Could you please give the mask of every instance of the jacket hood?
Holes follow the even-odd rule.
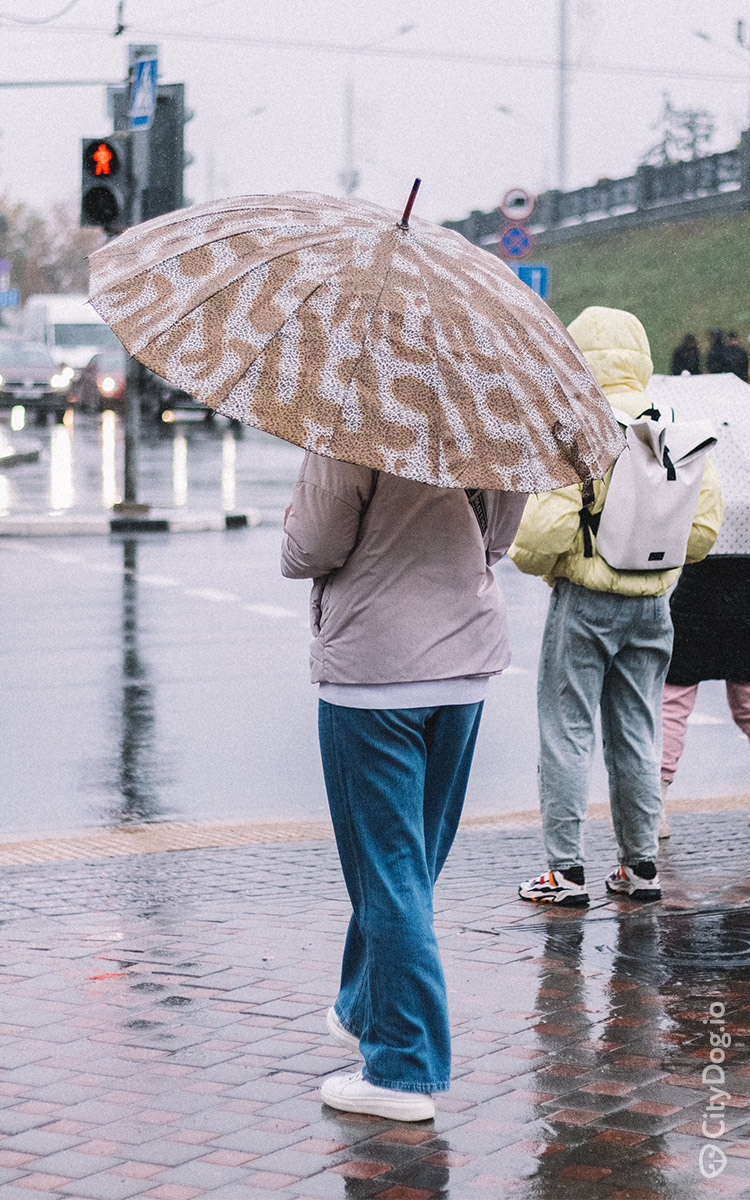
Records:
[[[644,327],[636,317],[627,311],[593,305],[585,309],[568,327],[569,332],[586,359],[599,385],[615,407],[621,407],[634,416],[643,409],[643,392],[653,372],[649,343]]]

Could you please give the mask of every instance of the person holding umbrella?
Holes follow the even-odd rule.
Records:
[[[313,681],[319,683],[319,736],[326,786],[341,863],[354,910],[346,939],[339,996],[328,1015],[329,1031],[345,1048],[364,1054],[365,1073],[327,1079],[321,1096],[332,1107],[407,1120],[427,1119],[435,1113],[431,1093],[446,1090],[450,1079],[450,1036],[445,985],[432,918],[432,891],[456,833],[489,677],[508,666],[509,650],[503,600],[490,568],[511,545],[527,498],[522,493],[482,492],[487,525],[484,535],[463,490],[438,488],[308,453],[286,517],[282,554],[282,573],[289,578],[313,578]]]
[[[301,446],[307,451],[285,520],[281,568],[288,578],[312,578],[312,678],[318,685],[321,752],[332,820],[353,912],[347,935],[339,994],[326,1019],[332,1037],[365,1060],[362,1071],[325,1081],[321,1098],[334,1108],[412,1121],[434,1115],[432,1095],[450,1086],[450,1040],[445,985],[433,924],[432,891],[457,829],[488,679],[509,663],[503,602],[490,568],[512,542],[528,493],[603,476],[624,444],[619,428],[582,355],[554,314],[498,260],[448,229],[410,218],[418,180],[401,219],[371,204],[299,192],[277,197],[238,197],[169,214],[128,231],[92,257],[92,303],[134,355],[214,409]]]

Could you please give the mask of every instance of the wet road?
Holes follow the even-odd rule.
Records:
[[[307,584],[282,580],[278,573],[279,522],[299,463],[299,451],[250,432],[237,441],[230,430],[192,427],[155,440],[144,454],[144,494],[156,502],[218,506],[229,497],[228,455],[233,460],[231,508],[259,506],[266,522],[257,528],[224,533],[148,535],[139,539],[51,538],[0,540],[0,635],[1,829],[7,833],[31,833],[123,822],[174,819],[297,820],[322,817],[325,805],[315,734],[315,691],[308,682]],[[494,682],[486,708],[467,805],[469,815],[532,810],[536,807],[535,672],[548,589],[505,562],[497,568],[507,598],[514,654],[512,670]],[[674,796],[729,796],[749,791],[750,747],[730,721],[721,684],[703,684]],[[77,420],[69,475],[74,505],[101,503],[103,482],[101,430]],[[52,465],[49,453],[41,462],[6,472],[5,493],[12,511],[37,511],[49,498]],[[606,799],[606,779],[598,752],[590,786],[593,801]],[[59,427],[41,433],[60,440]]]
[[[303,455],[300,449],[217,416],[210,424],[195,417],[167,425],[144,421],[139,459],[140,475],[139,499],[159,508],[240,511],[250,505],[257,508],[266,519],[280,519]],[[23,516],[32,513],[79,513],[107,509],[123,496],[123,427],[121,417],[110,411],[97,416],[68,412],[65,423],[38,427],[30,423],[15,435],[10,428],[7,413],[0,414],[0,430],[11,445],[15,437],[38,442],[42,451],[38,462],[0,473],[0,516]]]

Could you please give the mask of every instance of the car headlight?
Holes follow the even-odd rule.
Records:
[[[4,380],[2,374],[0,374],[0,386],[3,384]]]
[[[72,380],[75,374],[75,370],[69,366],[64,366],[61,371],[60,374],[66,378],[66,382]]]
[[[56,390],[61,390],[67,388],[69,381],[69,377],[64,373],[60,373],[52,376],[50,380],[50,387]]]
[[[116,382],[114,378],[110,376],[106,376],[98,381],[98,386],[100,391],[108,395],[114,391],[116,386]]]

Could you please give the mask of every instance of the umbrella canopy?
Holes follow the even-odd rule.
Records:
[[[718,537],[709,554],[722,556],[733,555],[750,555],[750,386],[732,373],[692,375],[686,373],[678,376],[653,376],[646,389],[646,398],[659,409],[673,408],[676,418],[689,421],[711,420],[717,442],[709,454],[718,472],[724,506],[724,513]]]
[[[398,222],[398,215],[362,201],[295,192],[283,195],[237,197],[173,212],[130,229],[91,256],[91,302],[135,358],[213,409],[310,450],[434,485],[539,492],[605,474],[624,444],[609,405],[569,335],[550,309],[501,262],[452,231],[425,221]]]

